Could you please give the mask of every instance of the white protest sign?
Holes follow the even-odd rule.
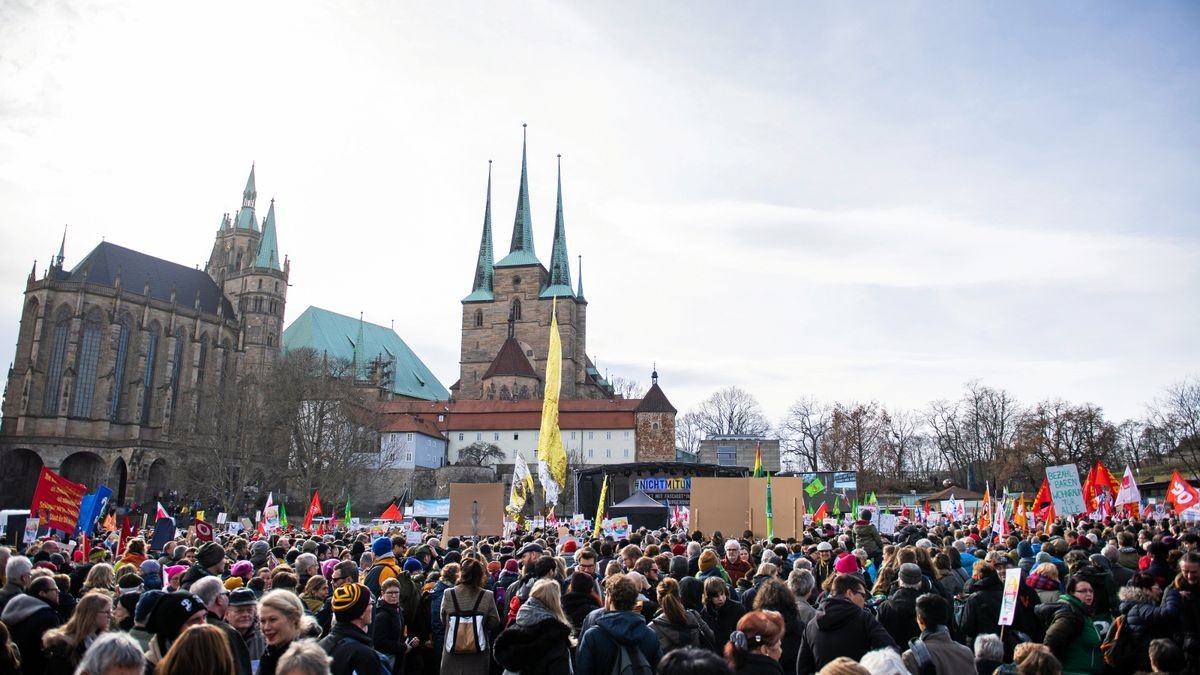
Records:
[[[22,542],[25,545],[31,544],[35,542],[37,538],[39,520],[35,517],[30,517],[25,524]]]
[[[216,523],[219,524],[225,524],[228,518],[228,514],[225,512],[219,512]]]
[[[1087,511],[1083,500],[1082,489],[1076,464],[1067,464],[1059,466],[1047,467],[1045,471],[1056,513],[1065,516],[1078,514]]]
[[[879,515],[879,519],[878,528],[881,534],[887,535],[891,535],[895,534],[898,519],[896,515],[884,513]]]
[[[999,621],[999,625],[1011,626],[1013,622],[1019,592],[1021,569],[1013,567],[1006,570],[1003,597]]]

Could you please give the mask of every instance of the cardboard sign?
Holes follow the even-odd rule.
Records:
[[[242,531],[253,531],[254,527],[253,523],[247,518],[243,518],[239,521],[240,523]]]
[[[423,542],[423,531],[419,530],[414,530],[410,528],[406,530],[406,544],[410,546],[420,546]]]
[[[1018,568],[1008,568],[1006,572],[1002,604],[999,621],[999,625],[1011,626],[1013,622],[1019,591],[1021,570]]]
[[[1060,515],[1075,515],[1086,511],[1081,484],[1076,464],[1067,464],[1062,466],[1047,467],[1045,471],[1056,513]]]

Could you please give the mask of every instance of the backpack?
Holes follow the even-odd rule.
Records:
[[[640,649],[636,645],[624,644],[618,640],[608,629],[600,625],[595,626],[603,631],[612,641],[617,653],[610,671],[610,675],[654,675],[654,670]]]
[[[918,675],[937,675],[936,666],[929,651],[927,646],[921,638],[917,637],[909,641],[909,646],[917,662],[918,670]]]
[[[488,642],[485,626],[486,616],[478,611],[484,593],[479,593],[474,604],[468,612],[462,610],[452,589],[447,589],[443,601],[448,595],[453,606],[453,611],[449,613],[446,627],[445,640],[445,649],[448,654],[477,654],[486,651],[488,647]]]
[[[1100,647],[1106,665],[1113,667],[1126,667],[1133,662],[1136,652],[1136,646],[1134,637],[1127,624],[1127,615],[1119,615],[1109,628],[1102,641]]]

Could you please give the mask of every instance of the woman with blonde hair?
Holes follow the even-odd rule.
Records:
[[[86,594],[81,598],[71,619],[64,625],[46,632],[42,639],[46,650],[46,674],[51,675],[57,674],[70,675],[75,672],[86,650],[99,635],[109,629],[113,610],[113,600],[111,594],[103,591],[93,591]]]
[[[174,641],[170,649],[154,670],[155,675],[234,675],[236,671],[232,654],[227,640],[222,630],[215,625],[199,624],[188,628]]]
[[[575,643],[571,636],[572,626],[561,606],[561,588],[557,581],[552,579],[541,579],[534,585],[527,600],[522,604],[513,623],[498,636],[495,645],[495,659],[507,672],[528,675],[571,673],[571,651]]]
[[[1037,565],[1025,580],[1025,584],[1036,591],[1042,603],[1049,604],[1058,602],[1062,585],[1060,580],[1057,566],[1051,562],[1045,562]]]
[[[115,591],[115,585],[116,581],[113,567],[107,563],[96,563],[87,573],[83,586],[83,593],[93,590]]]
[[[296,594],[288,590],[278,589],[267,593],[259,600],[259,620],[267,645],[266,649],[260,661],[257,675],[275,675],[277,664],[280,658],[294,642],[300,639],[315,626],[315,621],[305,613],[304,605]]]
[[[329,583],[322,575],[315,575],[309,578],[300,597],[306,606],[308,613],[314,615],[324,607],[325,600],[329,594]]]

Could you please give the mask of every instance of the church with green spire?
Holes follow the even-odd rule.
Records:
[[[450,389],[457,400],[492,400],[540,398],[548,354],[551,317],[555,305],[562,346],[562,380],[560,396],[564,399],[594,399],[611,397],[614,391],[586,355],[586,318],[587,302],[582,293],[582,278],[577,288],[573,288],[564,215],[561,154],[557,166],[557,200],[551,252],[547,268],[536,255],[529,185],[527,134],[523,139],[518,193],[509,252],[498,261],[494,261],[492,214],[492,169],[489,165],[482,233],[471,291],[462,301],[463,315],[459,380]]]

